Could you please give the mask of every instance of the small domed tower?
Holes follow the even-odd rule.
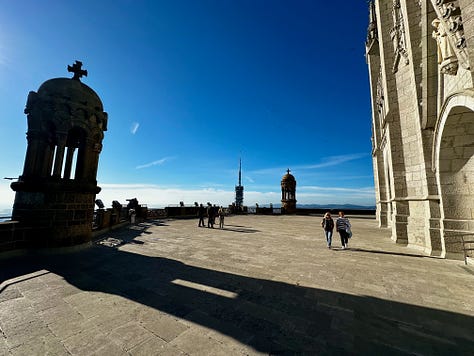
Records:
[[[290,214],[296,212],[296,181],[293,175],[291,174],[289,168],[286,173],[283,177],[281,181],[282,198],[281,200],[282,208],[282,212]]]
[[[87,75],[87,71],[81,69],[82,63],[78,61],[72,66],[68,66],[68,71],[75,73],[73,78],[57,78],[46,81],[39,88],[37,92],[31,91],[28,96],[25,112],[28,125],[27,138],[28,142],[23,172],[18,181],[11,184],[11,188],[16,192],[12,215],[12,219],[20,222],[20,227],[27,227],[27,238],[35,246],[67,246],[89,241],[91,237],[95,196],[100,191],[96,178],[103,137],[106,130],[108,117],[98,96],[92,89],[80,81],[81,76]]]

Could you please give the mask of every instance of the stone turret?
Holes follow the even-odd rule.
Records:
[[[11,187],[16,193],[11,219],[19,221],[22,227],[31,228],[28,238],[34,246],[65,246],[89,241],[91,237],[95,195],[100,191],[96,179],[99,156],[102,148],[103,132],[107,130],[108,117],[98,96],[92,89],[80,81],[81,75],[87,75],[87,71],[81,69],[82,62],[77,62],[67,69],[75,74],[73,78],[57,78],[48,80],[41,85],[37,92],[31,91],[28,96],[25,112],[28,124],[27,138],[28,142],[23,172],[17,182],[12,183]]]
[[[281,200],[282,212],[286,213],[291,214],[296,212],[296,181],[293,175],[291,174],[289,168],[286,173],[282,178],[281,182],[282,198]]]

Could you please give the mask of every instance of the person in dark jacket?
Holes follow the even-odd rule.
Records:
[[[206,210],[203,205],[204,204],[200,204],[200,206],[198,208],[198,216],[199,220],[198,227],[205,227],[204,219],[205,213],[206,215]]]
[[[213,206],[209,203],[208,204],[207,210],[208,222],[207,227],[210,228],[214,228],[215,210]]]
[[[334,222],[329,212],[325,213],[325,214],[321,223],[321,225],[324,231],[327,243],[327,247],[330,249],[331,248],[332,238],[334,226]]]

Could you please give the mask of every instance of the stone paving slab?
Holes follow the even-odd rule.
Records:
[[[352,217],[353,234],[348,251],[338,248],[338,236],[334,237],[334,249],[327,249],[318,217],[304,216],[227,216],[225,229],[197,228],[197,220],[156,220],[109,233],[90,247],[66,253],[38,253],[0,259],[0,355],[261,355],[270,354],[472,354],[474,347],[474,268],[461,262],[424,256],[419,252],[391,243],[389,230],[377,228],[375,219]]]

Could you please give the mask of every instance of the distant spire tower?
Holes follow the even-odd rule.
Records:
[[[239,160],[239,171],[238,184],[239,185],[235,186],[235,204],[237,208],[241,209],[243,206],[243,200],[244,188],[241,184],[241,157]]]
[[[241,186],[241,157],[239,160],[239,173],[238,186]]]

